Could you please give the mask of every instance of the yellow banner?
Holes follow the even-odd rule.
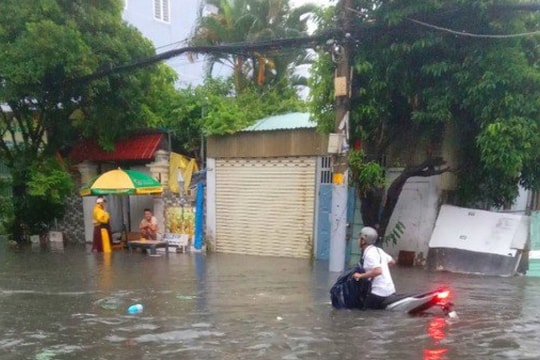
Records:
[[[184,181],[184,192],[187,192],[190,188],[192,175],[199,170],[198,166],[195,160],[173,152],[170,156],[169,169],[169,188],[171,192],[175,193],[179,193],[178,184],[179,173]]]

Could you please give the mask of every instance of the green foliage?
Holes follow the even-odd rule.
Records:
[[[296,37],[302,36],[307,30],[308,15],[317,8],[313,5],[306,5],[291,9],[288,0],[207,0],[206,5],[213,5],[217,12],[199,17],[191,41],[191,45],[212,45],[235,44],[243,42],[257,42]],[[215,64],[224,64],[230,67],[233,72],[234,86],[236,92],[241,93],[249,87],[255,86],[261,89],[285,89],[292,85],[294,66],[307,62],[305,49],[298,48],[274,50],[262,50],[254,53],[212,54],[208,56],[209,76]]]
[[[37,222],[39,215],[46,219],[51,213],[50,204],[55,204],[68,193],[62,192],[65,184],[60,172],[45,171],[33,172],[33,166],[43,167],[39,159],[67,149],[83,137],[95,138],[104,148],[110,148],[114,140],[134,129],[160,124],[173,110],[166,105],[174,101],[174,75],[163,66],[150,66],[127,73],[117,73],[95,80],[82,82],[78,78],[154,55],[153,45],[134,28],[126,24],[121,18],[122,4],[117,0],[75,1],[53,0],[3,0],[0,15],[0,53],[2,57],[0,64],[0,102],[3,106],[0,112],[0,157],[10,169],[14,191],[15,232]]]
[[[371,190],[383,188],[385,181],[384,170],[380,165],[372,161],[366,161],[364,153],[362,151],[354,150],[349,151],[349,161],[350,181],[360,194],[364,194]]]
[[[296,111],[306,111],[306,106],[297,93],[295,86],[305,85],[306,81],[294,73],[296,66],[311,61],[304,48],[262,51],[250,53],[218,54],[208,54],[208,77],[202,86],[181,90],[173,112],[173,120],[165,125],[178,137],[183,132],[190,135],[183,140],[186,151],[196,154],[200,145],[201,135],[221,135],[234,133],[252,124],[263,117]],[[271,40],[301,36],[307,30],[308,14],[312,14],[316,8],[313,4],[291,9],[288,1],[258,0],[210,0],[205,3],[214,6],[217,11],[212,14],[200,14],[191,41],[191,45],[218,45]],[[229,65],[233,73],[231,77],[226,79],[211,79],[212,69],[217,64]]]
[[[74,188],[74,183],[72,177],[58,160],[54,158],[47,158],[33,166],[30,175],[30,179],[28,182],[28,194],[35,197],[40,197],[52,204],[62,205],[64,202],[64,195],[72,192]]]
[[[191,141],[190,149],[194,152],[199,145],[197,141],[201,135],[221,135],[234,133],[252,124],[256,121],[266,116],[296,111],[305,111],[305,105],[293,88],[279,90],[275,89],[269,90],[261,94],[257,86],[251,86],[235,96],[233,89],[233,79],[207,79],[202,86],[180,90],[180,98],[174,111],[174,120],[165,125],[172,129],[174,134],[188,134]]]
[[[540,48],[537,37],[523,37],[493,38],[469,36],[460,36],[413,23],[413,19],[470,34],[512,34],[538,31],[540,13],[534,12],[493,9],[494,2],[475,2],[460,0],[415,0],[407,2],[384,2],[374,1],[355,1],[355,13],[365,14],[354,19],[356,29],[369,28],[352,48],[353,85],[351,103],[351,138],[363,141],[370,159],[382,159],[391,147],[393,152],[407,152],[423,143],[440,145],[450,124],[453,129],[457,129],[454,142],[459,179],[457,192],[459,205],[488,207],[511,203],[518,191],[518,183],[529,189],[538,189],[540,184],[540,137],[538,133],[540,122]],[[315,69],[312,109],[317,111],[320,126],[328,130],[332,128],[332,81],[334,68],[329,56],[322,54]],[[403,144],[399,141],[406,132],[414,132],[418,143]],[[511,0],[504,4],[520,4],[518,0]],[[331,20],[322,24],[332,28]]]
[[[487,169],[491,169],[508,178],[519,178],[524,163],[530,161],[530,157],[534,154],[532,150],[536,146],[540,144],[537,125],[530,119],[517,117],[506,119],[500,119],[486,126],[484,130],[478,136],[477,141],[483,165]]]
[[[11,112],[23,126],[18,126],[24,137],[21,142],[53,153],[64,145],[78,140],[81,133],[87,137],[95,137],[102,145],[110,145],[114,139],[124,135],[129,130],[147,126],[147,119],[154,123],[156,117],[162,116],[163,99],[157,89],[168,94],[174,89],[174,79],[160,66],[153,66],[127,73],[116,74],[89,82],[80,82],[76,78],[154,55],[154,50],[150,41],[143,38],[139,32],[122,21],[120,1],[114,0],[103,0],[88,2],[52,0],[26,1],[5,0],[0,15],[0,51],[3,60],[0,64],[0,75],[4,83],[0,90],[0,102],[10,104]],[[83,115],[76,120],[71,116],[76,109]],[[5,119],[4,126],[14,126]],[[44,142],[44,132],[48,134],[48,141]],[[10,152],[3,146],[4,153]]]
[[[310,96],[313,101],[309,101],[309,108],[310,112],[317,121],[318,128],[321,132],[326,133],[332,132],[335,126],[335,102],[332,73],[335,66],[328,55],[321,54],[318,59],[313,65],[311,69],[311,77],[309,78]]]
[[[310,93],[310,100],[308,104],[311,115],[317,122],[318,126],[318,130],[324,133],[329,133],[334,130],[336,118],[335,108],[334,76],[336,65],[333,61],[328,48],[318,48],[317,56],[310,69],[310,75],[308,82]],[[315,12],[316,16],[315,20],[319,25],[318,32],[327,28],[333,28],[336,26],[337,16],[333,7],[326,7],[328,8],[319,9]]]
[[[164,123],[171,120],[174,116],[173,112],[176,108],[176,105],[180,98],[179,90],[175,89],[174,84],[177,80],[178,76],[174,70],[165,64],[159,64],[156,69],[152,82],[148,88],[141,102],[141,113],[145,126],[152,127],[162,127]]]
[[[34,234],[41,234],[49,229],[55,220],[61,219],[65,212],[65,206],[64,199],[66,194],[71,194],[74,184],[71,176],[55,157],[36,159],[29,173],[25,174],[27,186],[17,187],[15,194],[10,191],[13,185],[12,178],[8,177],[3,178],[0,187],[3,191],[0,201],[3,216],[2,221],[4,229],[16,234],[15,228],[20,229],[22,235],[26,236]],[[16,221],[19,217],[23,218],[24,222]],[[22,176],[16,173],[15,177]]]
[[[203,122],[203,128],[206,135],[217,135],[230,134],[240,130],[252,124],[258,120],[266,116],[302,110],[304,106],[294,90],[284,91],[271,90],[266,92],[261,96],[255,88],[251,87],[236,96],[222,97],[210,96],[208,105]]]
[[[0,235],[6,234],[10,231],[14,218],[13,204],[12,197],[13,199],[12,190],[12,185],[11,178],[8,176],[2,175],[4,176],[0,176]]]

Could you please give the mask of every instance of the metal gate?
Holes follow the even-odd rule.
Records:
[[[313,251],[316,157],[285,157],[279,158],[217,159],[215,168],[216,184],[216,251],[220,252],[259,255],[309,258]]]
[[[318,163],[318,180],[317,187],[318,187],[316,203],[317,203],[316,224],[316,249],[315,258],[321,260],[329,260],[329,255],[331,232],[331,223],[330,219],[332,199],[332,176],[331,157],[320,157]]]

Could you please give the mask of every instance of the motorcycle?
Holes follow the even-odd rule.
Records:
[[[395,294],[390,296],[383,301],[383,303],[385,310],[405,312],[411,315],[417,315],[422,313],[431,308],[438,306],[443,312],[447,316],[451,318],[457,318],[457,312],[453,308],[453,303],[449,301],[450,294],[450,290],[445,288],[440,288],[438,289],[418,294],[406,295],[408,294]]]
[[[385,310],[405,312],[411,315],[416,315],[421,314],[434,307],[439,307],[447,317],[457,319],[457,314],[453,309],[453,303],[449,301],[450,295],[450,290],[446,288],[440,288],[431,291],[414,294],[394,294],[385,299],[383,303]],[[364,300],[370,291],[371,282],[365,278],[361,281],[357,281],[352,278],[352,274],[357,271],[363,272],[363,269],[355,268],[340,276],[332,287],[330,291],[332,306],[338,309],[344,308],[353,309],[355,308],[365,310]]]

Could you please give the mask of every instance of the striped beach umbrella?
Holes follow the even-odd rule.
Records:
[[[89,185],[82,188],[80,192],[81,196],[111,195],[115,194],[138,195],[158,195],[162,194],[163,190],[161,183],[149,175],[140,171],[117,169],[103,173],[91,181]]]

